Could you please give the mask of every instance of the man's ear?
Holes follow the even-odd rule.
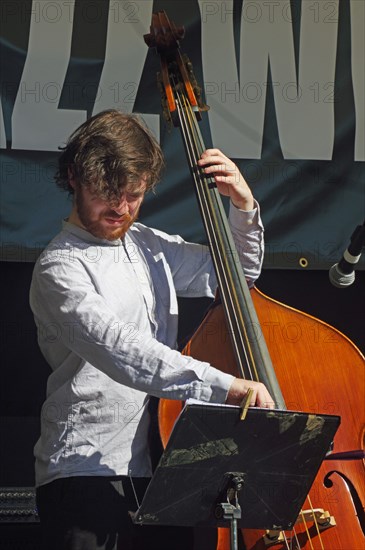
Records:
[[[70,167],[68,169],[68,181],[71,187],[75,190],[76,186],[75,179],[74,180],[74,175]]]

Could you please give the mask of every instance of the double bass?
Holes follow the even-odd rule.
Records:
[[[144,37],[148,46],[156,49],[160,56],[161,70],[158,78],[165,114],[172,125],[179,127],[218,282],[217,297],[183,352],[235,376],[263,382],[275,400],[276,407],[299,411],[340,415],[341,425],[335,437],[333,450],[323,462],[295,524],[290,532],[276,530],[264,531],[245,529],[240,532],[246,550],[365,550],[365,502],[364,449],[365,419],[365,364],[363,355],[349,339],[334,328],[315,318],[269,298],[256,288],[249,290],[235,248],[223,206],[213,178],[202,173],[196,165],[205,148],[199,128],[202,113],[209,108],[204,104],[189,60],[181,54],[179,42],[184,37],[184,29],[173,24],[164,11],[153,14],[150,33]],[[182,407],[182,403],[161,399],[159,409],[159,425],[162,444],[166,445],[173,425]],[[230,546],[229,529],[218,528],[216,550],[228,550]]]

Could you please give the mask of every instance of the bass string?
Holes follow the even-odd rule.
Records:
[[[232,338],[232,343],[241,375],[244,378],[248,378],[252,380],[258,380],[257,370],[253,353],[249,337],[246,329],[246,325],[241,314],[241,309],[237,294],[237,289],[241,287],[239,275],[236,270],[234,279],[233,272],[237,266],[237,262],[228,261],[238,256],[236,248],[231,237],[231,243],[228,237],[230,233],[220,196],[213,178],[208,178],[203,176],[200,181],[201,186],[209,204],[209,214],[211,222],[213,236],[217,240],[216,249],[219,255],[216,270],[220,273],[221,283],[220,287],[222,303],[226,312],[226,316]],[[202,143],[201,135],[194,115],[189,108],[188,112],[193,119],[194,126],[196,129],[200,143]],[[204,151],[204,145],[200,148]]]
[[[254,379],[254,359],[247,334],[238,321],[237,311],[231,289],[233,288],[223,267],[226,262],[224,248],[217,238],[217,232],[213,229],[215,225],[213,218],[213,214],[220,210],[212,204],[217,192],[214,180],[203,176],[197,168],[197,161],[205,148],[191,107],[183,95],[176,93],[176,102],[181,129],[191,171],[196,184],[196,189],[201,210],[207,233],[216,270],[222,301],[228,313],[227,319],[233,339],[232,343],[238,358],[238,363],[243,379],[245,375],[242,363],[246,364],[249,374],[249,378]],[[212,193],[211,184],[213,183],[216,193]],[[242,333],[247,338],[242,338]]]
[[[312,503],[309,493],[307,496],[307,500],[309,504],[310,510],[312,515],[315,528],[321,547],[322,550],[326,550],[325,549],[319,526]],[[308,539],[312,550],[314,549],[312,542],[312,538],[310,534],[306,518],[305,520],[305,515],[302,510],[300,513],[302,516],[303,524],[304,524]]]
[[[257,335],[256,330],[260,325],[240,262],[236,260],[238,256],[219,193],[213,179],[201,178],[199,184],[203,189],[209,203],[209,210],[216,219],[210,221],[219,229],[212,232],[213,237],[221,240],[217,242],[216,249],[221,252],[215,270],[222,273],[222,289],[224,293],[222,300],[225,306],[226,316],[232,336],[232,342],[238,366],[244,378],[264,382],[271,392],[277,404],[283,405],[284,401],[265,341]],[[201,144],[200,150],[205,150],[196,118],[189,104],[185,98],[184,112],[190,113],[190,123],[195,129],[195,133],[198,137],[197,141]]]
[[[182,133],[189,160],[189,164],[194,181],[199,204],[201,209],[204,225],[206,229],[210,245],[213,261],[215,262],[217,277],[222,294],[222,302],[225,298],[227,283],[224,276],[224,271],[220,269],[222,261],[219,245],[216,238],[216,232],[212,231],[213,223],[211,215],[211,206],[209,206],[209,194],[205,193],[205,188],[203,179],[197,167],[197,161],[201,153],[204,149],[199,143],[193,131],[195,125],[192,125],[188,115],[190,110],[186,109],[186,104],[183,108],[183,100],[178,93],[176,99],[180,122],[180,126]],[[233,324],[231,327],[231,333],[234,334]]]

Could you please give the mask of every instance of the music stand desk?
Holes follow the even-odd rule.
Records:
[[[340,422],[339,416],[254,408],[249,408],[245,419],[241,420],[241,408],[233,406],[216,405],[187,401],[178,419],[141,504],[134,517],[135,523],[152,525],[207,526],[239,528],[288,530],[292,528],[323,460],[330,447]]]

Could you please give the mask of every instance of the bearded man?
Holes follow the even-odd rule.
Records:
[[[47,385],[47,396],[41,413],[41,435],[35,447],[37,499],[45,549],[98,550],[157,548],[164,549],[193,548],[190,529],[135,526],[129,516],[143,496],[152,474],[148,437],[150,423],[149,396],[183,400],[194,398],[204,402],[240,404],[249,388],[253,389],[251,405],[273,407],[272,399],[263,384],[235,378],[216,369],[211,365],[183,355],[176,350],[178,318],[177,297],[214,296],[217,283],[208,248],[135,222],[145,194],[155,187],[164,163],[160,145],[138,117],[109,109],[91,118],[73,133],[60,156],[56,182],[73,196],[72,210],[62,229],[41,255],[35,267],[31,286],[30,301],[38,329],[39,345],[52,370]],[[263,230],[258,207],[249,187],[236,166],[219,149],[208,149],[197,163],[206,173],[214,176],[219,191],[231,198],[229,220],[248,282],[251,286],[260,273],[263,254]]]

